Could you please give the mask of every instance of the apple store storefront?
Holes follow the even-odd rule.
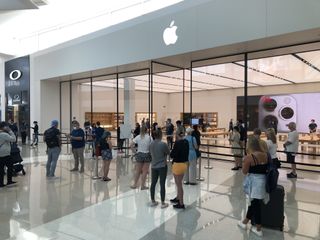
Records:
[[[62,131],[67,133],[70,129],[70,123],[74,117],[82,124],[86,121],[93,123],[99,121],[104,128],[114,131],[113,136],[117,135],[116,128],[125,123],[130,123],[131,128],[149,118],[152,125],[155,121],[161,127],[165,127],[168,117],[174,123],[180,119],[185,126],[199,124],[200,119],[201,128],[203,158],[208,158],[228,161],[233,161],[229,139],[229,123],[232,119],[234,126],[237,120],[242,120],[246,126],[249,136],[256,127],[264,131],[270,127],[276,128],[280,161],[285,161],[285,155],[283,151],[283,144],[287,138],[288,129],[287,124],[294,121],[297,125],[300,145],[297,161],[300,169],[319,171],[320,161],[320,127],[310,134],[309,125],[313,119],[316,124],[320,124],[320,43],[307,44],[219,57],[195,60],[186,64],[171,64],[179,62],[172,57],[168,62],[152,61],[146,62],[144,67],[128,71],[116,72],[110,72],[106,69],[88,73],[78,74],[77,79],[70,76],[60,77],[59,87],[60,91],[60,119]]]

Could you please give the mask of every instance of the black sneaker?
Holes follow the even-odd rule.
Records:
[[[189,185],[197,185],[197,183],[195,181],[194,183],[190,182]]]
[[[1,184],[0,183],[0,188],[5,187],[7,185]]]
[[[240,169],[239,167],[234,167],[230,170],[232,170],[236,171]]]
[[[185,209],[185,205],[183,204],[178,204],[180,203],[173,205],[173,208],[178,209]]]
[[[287,174],[287,178],[297,178],[297,174],[295,174],[291,172],[292,173]]]
[[[172,203],[178,203],[180,201],[176,198],[172,199],[169,201]]]
[[[69,171],[72,172],[78,171],[78,168],[74,168]]]
[[[185,186],[186,185],[189,185],[190,183],[186,181],[184,181]]]

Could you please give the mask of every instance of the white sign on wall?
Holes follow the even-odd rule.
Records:
[[[163,38],[164,42],[167,46],[173,44],[175,44],[177,42],[178,38],[177,33],[176,35],[176,31],[178,27],[174,25],[174,21],[172,21],[169,27],[166,28],[163,32]]]

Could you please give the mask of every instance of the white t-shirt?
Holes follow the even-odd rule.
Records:
[[[291,143],[292,144],[287,145],[286,147],[286,151],[289,152],[295,153],[298,152],[299,142],[299,135],[297,131],[295,130],[293,131],[292,131],[288,133],[288,137],[287,141]]]
[[[149,153],[149,148],[152,141],[152,140],[151,136],[150,136],[146,134],[142,139],[141,136],[141,135],[136,136],[133,140],[133,142],[137,144],[138,146],[137,152],[148,153]]]
[[[277,158],[277,144],[273,143],[271,140],[267,140],[266,142],[268,147],[268,151],[272,159]]]

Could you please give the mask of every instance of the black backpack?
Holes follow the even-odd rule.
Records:
[[[59,131],[55,128],[49,128],[51,129],[47,129],[44,133],[45,141],[47,145],[48,148],[56,147],[59,146],[59,140],[57,135],[59,135]]]

